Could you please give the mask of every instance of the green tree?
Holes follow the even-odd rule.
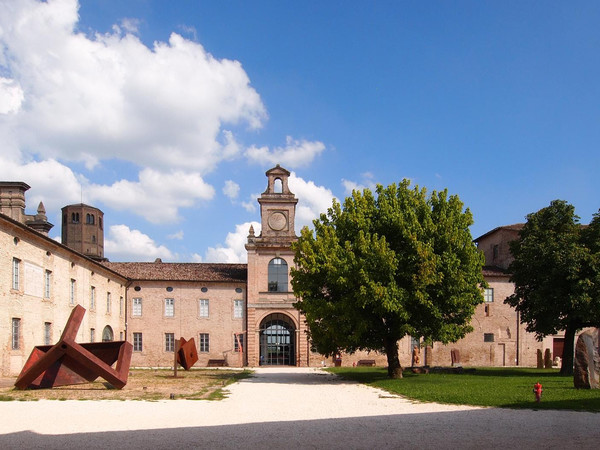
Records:
[[[301,299],[294,305],[305,315],[313,349],[329,357],[341,350],[351,353],[357,350],[374,350],[386,353],[389,377],[402,377],[402,370],[398,355],[398,341],[406,335],[424,337],[426,341],[453,342],[465,336],[472,328],[469,323],[476,306],[483,301],[481,289],[484,283],[482,274],[483,256],[475,247],[469,229],[473,222],[472,215],[456,195],[448,196],[447,191],[434,192],[428,197],[425,189],[410,188],[410,181],[404,180],[399,185],[377,186],[376,197],[370,190],[356,191],[341,204],[335,200],[329,211],[314,222],[314,232],[305,227],[294,247],[296,268],[292,270],[292,284],[295,295]]]
[[[515,307],[520,314],[520,321],[526,325],[527,331],[533,332],[540,341],[544,337],[564,330],[565,335],[561,374],[566,375],[573,374],[573,355],[575,335],[580,328],[600,325],[600,310],[598,296],[598,263],[600,227],[600,220],[597,215],[589,227],[581,227],[573,206],[562,200],[554,200],[549,206],[527,216],[527,221],[520,233],[519,239],[510,243],[510,248],[515,260],[510,264],[511,281],[515,283],[515,293],[506,299],[505,303]]]

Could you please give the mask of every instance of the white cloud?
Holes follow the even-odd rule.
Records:
[[[326,212],[328,208],[332,206],[332,202],[334,197],[332,191],[322,186],[317,186],[313,181],[306,181],[299,177],[292,171],[288,181],[290,190],[294,193],[299,200],[297,205],[295,218],[296,224],[296,232],[298,235],[303,226],[308,226],[312,228],[312,221],[322,213]]]
[[[350,180],[342,179],[342,184],[345,190],[345,195],[351,195],[353,190],[361,191],[365,189],[369,189],[373,192],[376,188],[376,184],[373,180],[374,177],[372,173],[366,172],[360,175],[362,179],[360,183]]]
[[[249,200],[249,201],[241,203],[243,208],[248,212],[255,212],[257,208],[256,207],[257,199],[259,198],[260,194],[251,194]]]
[[[121,21],[120,29],[119,27],[113,27],[116,33],[120,33],[122,28],[126,33],[136,34],[138,33],[140,21],[138,19],[132,18],[126,18]]]
[[[166,174],[150,169],[145,169],[140,172],[138,181],[134,182],[126,180],[121,180],[110,186],[102,185],[92,185],[87,188],[88,196],[91,201],[99,201],[109,205],[116,210],[126,210],[136,213],[153,223],[171,223],[179,220],[178,209],[184,207],[191,207],[198,200],[209,200],[213,198],[215,192],[213,187],[204,182],[199,174],[176,171]],[[160,205],[159,209],[155,205]]]
[[[23,179],[34,187],[30,193],[43,192],[49,205],[55,199],[61,206],[79,198],[79,181],[89,195],[86,200],[104,202],[122,210],[126,209],[156,223],[172,222],[179,218],[179,209],[214,197],[214,189],[203,181],[203,176],[214,170],[220,161],[238,157],[241,151],[232,127],[260,128],[267,117],[264,105],[239,62],[215,58],[200,45],[173,33],[168,42],[157,42],[149,49],[134,34],[138,32],[137,19],[125,19],[108,34],[85,35],[77,31],[79,6],[77,0],[21,0],[17,2],[3,1],[0,19],[0,137],[3,151],[1,164],[10,160],[10,169],[4,164],[0,171],[4,179]],[[91,185],[67,166],[73,161],[82,162],[90,171],[112,159],[127,161],[142,168],[137,179],[123,179],[110,185]],[[161,202],[161,208],[155,207],[157,201]]]
[[[204,258],[199,257],[199,255],[194,255],[194,259],[200,259],[200,261],[227,263],[247,263],[247,252],[245,248],[251,224],[254,228],[257,235],[260,231],[260,224],[257,222],[247,222],[242,224],[236,225],[235,231],[228,233],[225,242],[225,246],[219,245],[216,247],[209,247]]]
[[[184,236],[184,232],[185,231],[181,230],[177,232],[169,235],[166,237],[171,240],[183,240]]]
[[[131,32],[136,30],[135,20],[127,19],[111,33],[89,37],[76,31],[78,18],[76,0],[44,2],[33,0],[22,0],[4,5],[0,18],[0,45],[4,55],[0,62],[6,78],[2,92],[12,92],[13,100],[10,108],[18,117],[20,125],[27,131],[20,136],[21,147],[34,148],[42,158],[57,158],[67,160],[82,160],[82,154],[94,155],[99,159],[120,158],[143,166],[193,169],[204,173],[213,169],[225,154],[231,153],[231,138],[223,135],[221,127],[225,123],[235,125],[244,123],[253,128],[260,127],[266,117],[264,105],[239,62],[215,58],[199,44],[173,33],[167,42],[156,42],[150,50]],[[19,85],[25,99],[21,108],[17,110]]]
[[[169,249],[162,245],[158,245],[148,236],[137,230],[133,230],[125,225],[114,225],[109,228],[109,232],[105,239],[104,243],[105,255],[112,261],[152,261],[158,258],[165,260],[172,260],[175,256]]]
[[[18,112],[24,99],[24,94],[19,84],[13,80],[1,77],[0,78],[0,114],[6,114]]]
[[[32,161],[23,165],[0,156],[0,180],[23,181],[32,187],[26,192],[27,209],[35,210],[41,200],[49,213],[59,210],[65,205],[81,201],[81,182],[86,180],[79,177],[69,168],[52,159],[40,162]]]
[[[226,196],[232,200],[234,200],[239,195],[240,187],[238,184],[231,180],[226,180],[223,188],[223,192]]]
[[[321,153],[325,150],[325,145],[318,141],[294,140],[289,135],[286,139],[286,143],[285,147],[275,147],[272,151],[267,147],[260,147],[252,146],[246,150],[245,155],[249,160],[263,165],[268,164],[274,165],[279,164],[286,167],[294,168],[307,166]]]

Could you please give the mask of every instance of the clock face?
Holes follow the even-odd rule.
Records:
[[[280,231],[284,229],[287,225],[287,218],[285,214],[281,212],[274,212],[269,216],[268,223],[270,228],[276,231]]]

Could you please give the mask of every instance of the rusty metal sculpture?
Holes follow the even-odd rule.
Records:
[[[36,346],[30,355],[15,383],[16,389],[37,388],[46,388],[91,382],[99,377],[103,378],[116,388],[120,389],[126,386],[132,353],[132,345],[126,341],[119,341],[77,344],[75,338],[86,310],[78,304],[72,311],[59,341],[54,346]],[[111,366],[116,362],[115,370]]]
[[[185,370],[189,370],[198,360],[198,355],[195,344],[194,337],[187,341],[182,337],[179,341],[179,349],[177,353],[177,363],[181,365]]]

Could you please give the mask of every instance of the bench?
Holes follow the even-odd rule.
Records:
[[[210,367],[223,367],[227,365],[225,359],[209,359],[208,362],[207,366]]]
[[[363,366],[370,367],[375,366],[375,360],[366,360],[362,359],[364,360],[360,360],[357,362],[357,366]]]

